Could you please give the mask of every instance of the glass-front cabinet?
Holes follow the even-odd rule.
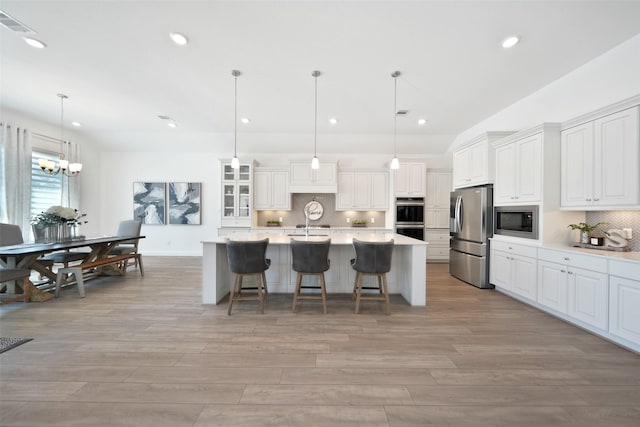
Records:
[[[251,185],[251,164],[241,164],[239,169],[232,169],[230,162],[225,161],[222,164],[222,210],[221,227],[240,226],[245,226],[249,227],[251,224],[251,214],[252,210],[251,203],[252,198]]]

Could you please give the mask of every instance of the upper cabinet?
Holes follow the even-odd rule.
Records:
[[[289,190],[289,169],[256,167],[254,173],[254,208],[257,210],[291,210],[291,194]]]
[[[425,197],[426,171],[426,166],[424,162],[401,162],[399,169],[395,170],[394,191],[394,195],[397,197]]]
[[[453,188],[460,188],[468,187],[490,183],[493,183],[494,175],[494,153],[493,148],[490,143],[495,140],[500,139],[513,133],[511,132],[488,132],[475,138],[457,149],[453,153]]]
[[[542,197],[542,151],[543,133],[536,134],[513,141],[503,143],[499,142],[495,144],[495,171],[494,196],[494,205],[540,202]]]
[[[561,132],[561,207],[571,209],[602,210],[624,207],[638,207],[640,203],[640,162],[639,107],[635,106],[608,115],[567,128]]]
[[[290,164],[290,182],[289,189],[291,193],[333,193],[337,192],[337,163],[321,163],[319,169],[315,170],[311,168],[310,162],[294,162]]]
[[[386,210],[389,206],[389,173],[386,171],[346,171],[338,173],[338,189],[336,205],[336,210]]]
[[[239,169],[233,169],[229,161],[222,161],[222,211],[221,226],[225,227],[230,226],[250,226],[252,210],[251,206],[252,196],[252,176],[251,172],[252,166],[249,164],[241,164]]]

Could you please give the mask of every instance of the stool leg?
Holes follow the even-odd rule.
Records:
[[[390,304],[388,288],[387,279],[386,274],[382,274],[382,282],[384,289],[384,293],[386,305],[386,314],[389,315],[391,314],[390,309]]]
[[[357,272],[356,277],[356,302],[355,313],[358,314],[360,305],[362,290],[362,274],[359,272]]]
[[[228,315],[230,315],[232,310],[232,306],[235,298],[236,290],[239,280],[239,275],[234,273],[234,282],[231,288],[229,299],[228,311]]]
[[[320,278],[320,282],[322,298],[323,310],[323,314],[327,314],[326,297],[326,285],[325,280],[324,273],[321,273]]]
[[[263,283],[263,279],[262,274],[258,273],[259,274],[256,274],[257,283],[257,287],[259,303],[259,309],[261,314],[264,314],[264,300]]]
[[[57,298],[59,295],[59,293],[63,280],[66,282],[66,273],[61,272],[63,271],[58,270],[56,280],[56,285],[54,295]],[[64,280],[63,278],[63,274],[65,278]]]
[[[294,312],[296,312],[298,296],[300,295],[302,278],[303,277],[302,273],[298,272],[297,275],[296,283],[296,287],[294,293],[294,297],[293,301],[292,310]]]
[[[137,267],[139,268],[140,273],[143,278],[144,274],[144,270],[141,255],[139,254],[137,254],[135,258],[136,266]]]
[[[262,272],[262,276],[264,292],[266,297],[266,300],[268,303],[269,299],[269,295],[267,283],[266,276],[265,272]]]
[[[85,298],[85,291],[83,277],[82,269],[75,269],[73,272],[74,276],[76,280],[78,291],[81,298]]]

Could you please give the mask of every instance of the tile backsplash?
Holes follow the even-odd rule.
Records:
[[[385,227],[386,211],[364,211],[360,212],[350,211],[336,211],[336,195],[327,193],[317,194],[296,193],[291,195],[292,199],[292,209],[289,211],[257,211],[257,226],[265,226],[267,220],[276,220],[281,217],[283,226],[292,226],[305,223],[305,217],[303,211],[305,204],[315,198],[323,205],[324,211],[322,218],[311,222],[311,225],[329,224],[333,227],[348,227],[351,225],[345,220],[362,219],[366,220],[372,227]],[[374,218],[375,222],[370,224],[371,218]]]
[[[629,244],[632,251],[640,251],[640,211],[594,211],[592,212],[586,212],[586,222],[589,224],[594,224],[600,222],[606,222],[609,224],[600,226],[599,228],[604,231],[612,229],[632,228],[633,236]]]

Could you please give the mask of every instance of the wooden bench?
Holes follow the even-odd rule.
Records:
[[[88,270],[107,265],[121,264],[121,270],[124,275],[126,273],[127,261],[134,258],[137,262],[141,275],[144,276],[143,266],[141,256],[139,253],[130,253],[121,255],[102,258],[94,261],[86,262],[72,266],[60,268],[57,271],[57,275],[55,291],[55,297],[58,297],[61,286],[66,283],[70,274],[73,274],[78,288],[81,299],[85,297],[83,271]]]

